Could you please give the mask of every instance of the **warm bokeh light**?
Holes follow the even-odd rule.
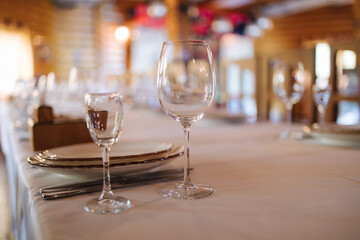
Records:
[[[350,50],[344,50],[343,53],[343,68],[347,70],[355,69],[356,67],[356,53],[354,51]]]
[[[152,2],[147,9],[147,13],[150,17],[157,18],[162,18],[167,13],[167,9],[165,5],[161,2],[155,1],[156,2]]]
[[[117,28],[115,32],[115,37],[118,41],[125,42],[130,38],[130,31],[128,27],[124,26],[121,26]]]
[[[262,29],[265,30],[271,30],[273,28],[273,24],[272,20],[266,17],[260,17],[257,21],[258,26]]]
[[[1,86],[0,91],[0,98],[9,95],[12,91],[15,85],[15,82],[20,79],[27,80],[33,77],[33,56],[31,42],[28,34],[12,31],[2,31],[0,28],[0,82]]]
[[[249,36],[253,37],[254,38],[258,38],[262,36],[263,34],[263,33],[260,27],[256,24],[250,24],[248,25],[247,25],[245,29],[245,33]]]
[[[233,31],[233,27],[230,21],[224,18],[219,18],[215,20],[214,20],[211,26],[213,31],[217,33],[226,33],[231,32]]]
[[[320,78],[327,79],[330,77],[330,59],[331,61],[330,54],[330,47],[328,43],[319,43],[316,45],[315,54],[315,71],[316,77]]]

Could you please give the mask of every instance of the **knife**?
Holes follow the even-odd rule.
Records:
[[[138,186],[146,184],[150,184],[160,182],[176,180],[183,178],[183,169],[170,169],[172,170],[167,170],[152,172],[140,175],[125,176],[119,177],[113,177],[111,180],[111,185],[112,189]],[[56,186],[40,189],[40,193],[41,197],[45,200],[51,200],[63,198],[85,193],[90,193],[102,190],[103,182],[102,180],[95,180],[97,181],[92,181],[72,184]]]

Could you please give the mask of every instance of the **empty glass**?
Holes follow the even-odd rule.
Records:
[[[102,150],[103,170],[103,188],[101,196],[99,198],[95,198],[89,201],[85,206],[85,210],[92,213],[104,214],[111,213],[118,213],[130,207],[130,201],[124,197],[115,196],[111,190],[110,175],[109,169],[110,165],[109,163],[110,147],[115,144],[118,140],[122,130],[123,120],[123,101],[121,95],[118,93],[87,93],[85,96],[85,109],[87,126],[93,140]]]
[[[285,105],[287,112],[287,127],[280,135],[281,139],[289,138],[293,137],[291,130],[292,117],[292,113],[293,105],[300,101],[303,95],[304,91],[305,74],[303,64],[299,62],[294,66],[290,64],[281,63],[277,65],[274,69],[273,78],[273,89],[277,96],[282,100]]]
[[[327,84],[323,86],[318,84],[314,84],[312,88],[313,97],[319,113],[319,119],[318,123],[321,125],[325,124],[325,111],[328,105],[331,95],[331,86]]]
[[[184,180],[180,183],[164,185],[159,191],[163,196],[176,199],[196,199],[208,196],[214,193],[214,189],[206,185],[196,184],[191,183],[189,175],[189,133],[191,124],[201,119],[213,100],[215,92],[215,74],[214,65],[210,48],[208,44],[204,41],[190,41],[167,41],[163,43],[159,64],[158,73],[158,80],[157,84],[159,99],[162,109],[169,115],[182,124],[184,130],[185,142],[185,153]]]

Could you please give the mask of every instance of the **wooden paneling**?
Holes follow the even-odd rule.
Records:
[[[354,38],[356,39],[360,39],[360,0],[355,0],[353,6],[353,10],[354,28]]]
[[[356,27],[354,19],[354,10],[352,5],[347,6],[331,7],[327,7],[281,18],[273,19],[274,25],[273,29],[265,33],[263,37],[257,40],[255,43],[256,54],[259,59],[258,74],[258,81],[260,94],[263,95],[259,102],[259,118],[268,118],[269,104],[276,98],[273,93],[272,88],[271,66],[269,65],[272,59],[282,59],[286,61],[302,61],[308,73],[309,78],[306,83],[306,89],[302,100],[294,106],[294,119],[300,121],[306,121],[310,123],[315,120],[315,112],[312,97],[311,87],[314,82],[315,74],[315,46],[316,42],[324,40],[332,44],[345,41],[352,41],[355,37]]]
[[[77,67],[80,74],[91,72],[101,72],[105,74],[123,74],[126,69],[126,52],[124,46],[115,40],[114,34],[116,27],[122,23],[121,15],[116,5],[108,3],[94,5],[82,2],[71,7],[64,8],[54,5],[52,0],[0,0],[0,23],[10,21],[11,25],[24,27],[31,33],[31,40],[38,35],[46,43],[50,50],[50,57],[46,59],[37,58],[38,50],[34,47],[34,71],[36,75],[47,74],[50,72],[55,72],[57,81],[67,80],[71,67]]]
[[[274,27],[271,31],[266,32],[264,36],[256,42],[256,49],[261,53],[275,53],[284,49],[292,49],[300,48],[308,41],[326,39],[331,39],[335,40],[344,38],[348,39],[353,36],[354,32],[353,10],[351,5],[346,6],[336,7],[328,7],[281,18],[273,19]]]
[[[11,24],[16,25],[20,28],[24,28],[29,30],[32,40],[35,36],[41,35],[46,42],[50,49],[53,49],[53,32],[52,23],[54,6],[50,0],[39,0],[35,1],[31,0],[0,0],[0,21],[11,21]],[[34,48],[34,73],[47,73],[53,71],[54,65],[54,59],[51,57],[45,60],[41,59],[36,56],[37,53]]]
[[[85,5],[74,8],[66,9],[59,8],[55,8],[53,25],[55,49],[54,54],[56,59],[55,72],[58,80],[67,81],[69,76],[69,73],[72,67],[77,67],[80,74],[94,69],[96,65],[96,52],[95,48],[96,44],[95,29],[95,20],[96,22],[94,11],[92,6]]]
[[[169,34],[169,38],[172,40],[176,40],[179,39],[180,28],[181,28],[179,21],[180,21],[180,14],[178,10],[179,6],[179,0],[165,0],[166,7],[168,8],[168,12],[166,16],[167,29]]]
[[[117,10],[116,5],[112,4],[105,4],[103,5],[99,5],[96,10],[96,18],[97,54],[98,76],[99,80],[104,82],[111,76],[116,76],[123,75],[127,71],[126,67],[127,63],[126,62],[127,60],[126,43],[117,41],[115,37],[115,32],[117,28],[121,25],[123,21],[122,16]]]

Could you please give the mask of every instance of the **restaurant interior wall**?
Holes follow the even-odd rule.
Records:
[[[8,28],[10,31],[15,30],[24,34],[28,35],[32,42],[33,62],[33,71],[35,74],[40,73],[48,73],[53,71],[55,62],[54,58],[49,55],[53,46],[53,27],[52,23],[54,6],[51,1],[45,0],[38,0],[35,5],[33,0],[6,0],[4,1],[0,1],[0,21],[4,28]]]
[[[256,40],[255,47],[259,65],[258,70],[258,91],[260,108],[259,115],[266,119],[270,117],[271,102],[278,101],[272,91],[271,76],[271,62],[275,59],[279,59],[284,58],[288,61],[295,61],[302,60],[311,78],[307,84],[304,96],[299,103],[294,106],[294,119],[298,121],[311,123],[316,121],[316,111],[313,100],[311,96],[311,87],[315,80],[315,47],[317,42],[328,42],[332,48],[338,44],[356,42],[355,34],[358,28],[356,24],[354,12],[355,5],[347,5],[345,6],[336,6],[326,7],[292,15],[272,19],[274,23],[274,28],[270,31],[266,32],[263,37]],[[329,116],[327,121],[334,121],[337,120]],[[277,104],[280,108],[284,108],[281,104]],[[333,66],[331,71],[334,71]]]
[[[273,98],[269,74],[271,74],[271,60],[289,52],[303,52],[308,70],[311,77],[310,83],[313,83],[315,76],[312,54],[315,50],[315,42],[326,41],[331,44],[342,42],[353,42],[355,33],[359,31],[359,24],[356,24],[357,18],[353,4],[345,6],[331,6],[279,18],[273,18],[274,28],[255,41],[256,83],[256,94],[259,119],[268,119],[270,110],[269,103]],[[2,21],[10,21],[18,23],[29,30],[33,41],[38,35],[40,40],[38,47],[33,44],[34,56],[34,74],[45,74],[56,71],[56,77],[62,74],[66,79],[69,69],[60,70],[65,65],[57,58],[62,55],[60,48],[64,42],[57,37],[54,25],[60,10],[52,1],[40,0],[35,4],[30,0],[0,1],[0,16]],[[89,46],[88,50],[82,51],[83,64],[90,69],[99,63],[95,60],[102,51],[98,45],[97,30],[99,18],[90,23],[94,28],[82,30],[87,38],[82,47]],[[311,122],[315,121],[315,109],[310,95],[310,89],[307,87],[305,95],[299,104],[295,105],[294,115],[297,120]],[[179,14],[176,4],[180,1],[170,1],[164,1],[169,8],[167,17],[172,19],[172,24],[166,25],[170,38],[179,37],[189,33],[179,32],[179,22],[189,25],[188,21],[179,21],[179,17],[183,20],[184,15]],[[123,65],[128,53],[128,49],[123,48],[118,51],[118,59]],[[76,62],[80,53],[73,50],[72,54],[63,57],[70,62]],[[120,20],[116,24],[125,23],[130,19]],[[122,14],[121,4],[117,3],[117,7]],[[128,6],[136,3],[127,1]],[[93,35],[88,35],[87,31],[91,31]],[[121,66],[121,72],[127,70]],[[80,17],[75,22],[82,22]],[[89,14],[95,18],[97,14]],[[294,54],[294,60],[299,55]],[[357,0],[354,5],[359,6]],[[43,50],[50,49],[50,53]],[[74,48],[70,45],[69,49]]]
[[[56,62],[55,75],[62,81],[67,81],[71,69],[75,67],[78,71],[78,77],[80,81],[94,81],[100,83],[97,85],[103,89],[112,80],[112,76],[120,75],[126,73],[126,45],[116,40],[114,34],[117,27],[122,23],[122,16],[115,5],[111,3],[107,3],[91,4],[87,3],[85,4],[79,4],[70,8],[64,8],[58,7],[55,9],[54,32],[56,42],[55,47]]]
[[[333,43],[331,50],[331,70],[332,68],[330,79],[333,90],[332,91],[333,96],[332,97],[329,105],[327,116],[328,121],[335,122],[339,124],[360,124],[360,47],[360,43],[359,39],[355,39],[354,41],[346,42]],[[344,51],[350,54],[346,58]]]

